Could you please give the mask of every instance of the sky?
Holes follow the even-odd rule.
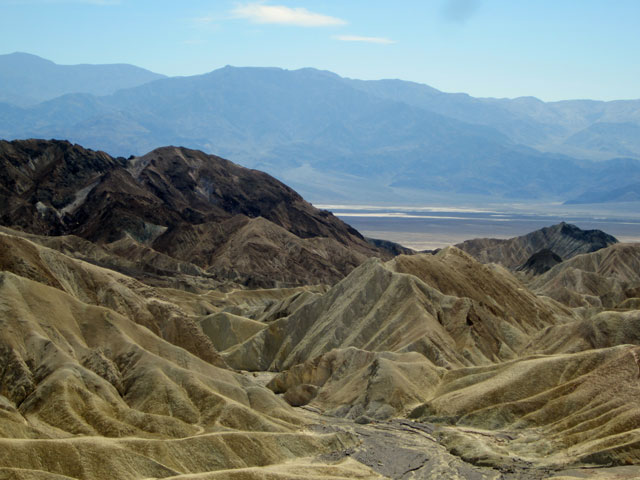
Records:
[[[423,83],[447,92],[464,92],[477,97],[502,97],[535,96],[546,101],[581,98],[605,100],[640,98],[640,0],[316,0],[231,1],[221,0],[0,0],[0,55],[17,51],[35,54],[61,64],[96,63],[129,63],[171,76],[201,74],[225,66],[273,66],[290,69],[309,67],[330,70],[342,76],[363,79],[397,78]]]

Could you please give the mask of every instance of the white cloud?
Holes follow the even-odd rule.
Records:
[[[266,24],[278,24],[311,27],[338,26],[348,23],[342,19],[312,12],[304,8],[294,8],[278,5],[267,5],[260,3],[251,3],[234,8],[232,14],[237,18],[243,18],[255,23]]]
[[[359,42],[381,44],[392,44],[397,42],[388,38],[382,37],[372,37],[349,35],[337,35],[332,38],[342,41],[351,42]]]

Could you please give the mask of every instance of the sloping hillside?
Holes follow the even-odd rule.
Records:
[[[426,254],[406,257],[402,256],[385,264],[378,260],[372,259],[358,268],[324,295],[303,306],[289,316],[270,322],[268,327],[244,342],[225,351],[222,356],[234,367],[250,370],[283,370],[334,349],[352,347],[375,352],[420,352],[435,365],[449,368],[487,363],[512,358],[530,342],[531,335],[572,315],[569,310],[557,304],[539,299],[525,289],[505,270],[492,269],[479,263],[459,250],[452,247],[433,256]]]
[[[571,259],[556,266],[544,274],[531,280],[530,288],[539,294],[548,296],[573,307],[599,307],[629,309],[639,308],[640,302],[640,244],[615,244],[597,251],[576,256]]]

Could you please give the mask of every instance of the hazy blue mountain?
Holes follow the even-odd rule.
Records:
[[[627,186],[608,189],[600,189],[592,191],[588,191],[575,198],[569,200],[564,203],[568,205],[575,204],[594,204],[607,203],[630,202],[640,202],[640,183],[635,183]]]
[[[629,159],[615,159],[610,161],[601,163],[596,165],[596,175],[599,179],[593,188],[587,189],[581,194],[572,198],[565,202],[567,204],[591,204],[606,203],[629,202],[640,202],[640,181],[637,180],[640,176],[640,162]],[[620,172],[623,172],[626,179],[621,179]]]
[[[578,149],[607,153],[615,151],[622,155],[632,157],[636,157],[640,149],[640,123],[624,122],[597,122],[578,132],[573,134],[564,141],[564,145]]]
[[[544,103],[534,99],[484,101],[463,95],[449,95],[422,85],[398,81],[360,82],[342,78],[330,72],[307,69],[289,71],[276,68],[224,68],[203,75],[161,79],[107,95],[69,94],[25,109],[0,103],[0,136],[6,138],[63,138],[116,155],[142,154],[159,146],[171,144],[204,150],[270,173],[293,186],[314,201],[338,200],[351,201],[417,201],[437,197],[451,202],[452,196],[494,201],[520,199],[568,200],[600,186],[603,180],[619,186],[640,182],[640,162],[628,159],[630,169],[620,170],[619,164],[583,162],[558,153],[542,153],[529,145],[524,132],[545,137],[559,131],[552,122],[545,124]],[[574,120],[575,128],[585,129],[583,120]],[[480,122],[485,116],[494,120]],[[525,115],[517,110],[533,112]]]
[[[399,80],[389,80],[367,81],[348,79],[347,81],[357,88],[382,98],[403,102],[410,105],[426,109],[468,123],[483,125],[494,128],[504,134],[516,143],[530,145],[538,143],[540,139],[546,138],[557,132],[557,127],[536,119],[518,109],[511,110],[502,100],[493,99],[475,98],[463,93],[448,93],[442,92],[427,85]],[[510,100],[508,102],[530,101],[536,103],[544,103],[536,99],[529,98]]]
[[[601,101],[585,100],[573,100],[554,102],[545,102],[533,97],[523,97],[512,99],[475,98],[463,93],[445,93],[422,84],[397,80],[366,81],[348,80],[355,87],[383,98],[399,101],[466,122],[495,128],[514,142],[544,151],[565,154],[581,158],[600,160],[623,156],[640,158],[640,145],[638,133],[640,129],[640,100]]]
[[[111,94],[120,89],[134,87],[165,76],[132,65],[124,64],[96,65],[58,65],[50,61],[31,54],[17,52],[0,56],[0,102],[4,102],[22,106],[32,105],[70,93],[89,93],[97,95]]]

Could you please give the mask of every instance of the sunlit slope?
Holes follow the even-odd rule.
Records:
[[[229,370],[215,366],[160,338],[145,327],[110,309],[81,302],[63,291],[5,271],[0,274],[0,307],[2,311],[0,337],[2,390],[0,394],[0,431],[3,436],[0,461],[4,472],[23,476],[18,478],[39,478],[37,471],[52,472],[72,478],[134,478],[157,477],[277,464],[294,459],[345,448],[353,441],[348,435],[318,435],[301,432],[304,421],[284,402],[270,391]],[[368,478],[366,468],[333,466],[336,475],[361,474]]]
[[[586,307],[632,309],[637,309],[640,305],[640,244],[617,244],[594,252],[577,256],[556,266],[544,274],[531,280],[530,288],[539,294],[551,297],[572,307]]]
[[[640,455],[640,410],[637,404],[639,391],[638,378],[640,369],[637,346],[623,345],[615,347],[587,351],[568,355],[534,356],[492,366],[464,368],[446,373],[432,399],[411,414],[417,418],[444,421],[462,427],[510,432],[501,444],[480,441],[481,433],[451,431],[443,437],[445,443],[459,451],[461,455],[498,464],[511,454],[544,462],[561,464],[570,461],[604,464],[637,463]]]
[[[435,365],[453,368],[460,366],[486,363],[514,357],[540,329],[572,316],[569,310],[555,303],[539,299],[522,287],[507,271],[488,268],[455,248],[440,252],[437,256],[423,255],[400,257],[386,264],[372,259],[357,269],[323,296],[305,305],[290,316],[271,322],[268,327],[244,342],[224,352],[224,357],[232,366],[252,370],[282,370],[337,348],[355,347],[363,350],[401,352],[416,351],[421,353]]]

